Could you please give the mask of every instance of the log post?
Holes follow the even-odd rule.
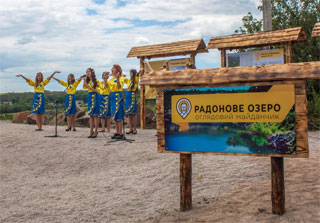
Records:
[[[226,50],[224,49],[219,49],[221,53],[221,67],[226,67]]]
[[[180,210],[182,211],[186,211],[191,209],[192,207],[192,154],[180,154]]]
[[[286,45],[286,54],[285,52],[286,56],[286,63],[291,63],[292,61],[292,42],[290,41],[291,42],[287,42]]]
[[[145,129],[145,87],[144,85],[140,85],[140,127],[141,129]],[[144,73],[145,72],[144,67],[144,57],[141,57],[140,60],[140,75],[141,77]]]
[[[194,66],[195,64],[195,59],[196,53],[192,53],[191,55],[190,53],[190,61]]]
[[[283,157],[272,157],[271,160],[271,168],[272,188],[272,210],[273,214],[283,215],[285,211],[285,193],[284,172],[284,161]]]

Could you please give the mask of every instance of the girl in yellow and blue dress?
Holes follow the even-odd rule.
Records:
[[[46,80],[43,80],[43,74],[39,71],[36,76],[35,81],[30,80],[32,79],[27,78],[21,74],[18,74],[17,77],[21,77],[25,79],[29,85],[34,87],[34,92],[33,103],[32,114],[33,112],[36,116],[36,122],[38,129],[35,130],[38,131],[43,131],[42,127],[43,123],[43,116],[45,112],[45,99],[44,95],[45,87],[50,81],[53,76],[57,73],[60,73],[60,71],[56,71],[50,75]]]
[[[122,134],[123,126],[123,121],[124,115],[123,110],[124,98],[122,94],[122,90],[125,83],[125,77],[122,76],[122,70],[120,66],[116,64],[112,66],[112,76],[113,76],[109,82],[108,83],[110,87],[111,93],[110,92],[111,109],[111,113],[112,117],[116,124],[116,133],[110,138],[115,139],[123,139],[123,132]]]
[[[102,77],[103,81],[101,83],[100,81],[99,92],[99,109],[100,113],[99,114],[99,118],[101,121],[101,125],[102,127],[101,132],[105,132],[105,126],[107,121],[107,131],[110,132],[110,126],[111,122],[110,118],[111,116],[110,95],[110,87],[108,83],[109,72],[103,72]]]
[[[136,92],[138,87],[139,81],[139,75],[135,69],[131,69],[133,70],[130,70],[130,79],[126,79],[126,83],[128,86],[125,98],[125,112],[128,117],[129,127],[129,132],[126,132],[126,134],[137,134],[136,126],[137,124],[137,114],[136,116],[137,111],[137,107]]]
[[[52,78],[59,82],[62,86],[66,87],[66,90],[65,90],[67,94],[65,98],[65,102],[64,113],[67,119],[67,127],[66,131],[71,131],[71,124],[73,128],[73,131],[76,131],[76,123],[75,118],[76,110],[76,95],[75,97],[76,90],[81,81],[81,77],[76,80],[74,74],[69,74],[68,77],[67,82],[65,82],[54,77]]]
[[[87,89],[88,91],[88,96],[87,100],[88,108],[88,114],[90,117],[90,134],[87,138],[96,138],[98,134],[99,118],[98,119],[99,111],[99,105],[98,96],[100,83],[96,78],[95,72],[93,68],[88,68],[86,71],[86,75],[83,79],[83,89]]]

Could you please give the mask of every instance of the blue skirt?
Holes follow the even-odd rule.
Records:
[[[109,95],[103,95],[99,94],[99,118],[106,118],[111,116],[111,112],[110,99]]]
[[[76,96],[71,94],[67,94],[65,98],[65,103],[64,112],[66,116],[69,115],[75,115],[76,113]]]
[[[88,102],[88,115],[91,116],[98,116],[99,114],[99,107],[98,98],[98,94],[94,92],[89,92],[88,95],[87,104]]]
[[[45,102],[44,93],[35,93],[33,99],[33,104],[32,113],[40,114],[44,114],[45,112]]]
[[[120,92],[111,92],[110,96],[111,104],[111,108],[112,116],[113,120],[118,121],[122,121],[123,119],[123,100],[122,93]]]
[[[136,96],[135,91],[128,91],[126,92],[125,103],[125,111],[127,115],[132,114],[136,114],[137,112],[137,107]]]

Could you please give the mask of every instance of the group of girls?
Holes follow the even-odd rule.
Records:
[[[136,117],[137,108],[136,93],[139,81],[139,75],[136,70],[130,70],[130,79],[126,78],[122,73],[121,66],[114,64],[111,70],[111,74],[108,72],[103,72],[101,82],[96,77],[94,69],[90,68],[86,69],[86,74],[76,80],[73,74],[68,75],[67,83],[54,77],[55,73],[60,73],[60,71],[56,71],[44,81],[42,72],[36,74],[35,82],[28,78],[20,74],[16,77],[22,77],[26,80],[28,84],[34,87],[34,93],[32,113],[35,113],[36,117],[36,121],[38,128],[36,131],[42,131],[43,114],[45,113],[45,103],[44,94],[45,86],[49,83],[52,78],[58,81],[62,86],[66,87],[66,95],[64,111],[67,118],[67,127],[66,131],[71,131],[71,125],[74,132],[76,129],[75,117],[76,111],[76,100],[75,96],[76,90],[82,79],[83,81],[83,89],[88,89],[88,114],[90,117],[90,133],[88,138],[97,138],[99,123],[101,122],[102,128],[100,132],[105,132],[105,127],[107,123],[107,131],[110,132],[110,126],[111,118],[116,122],[116,133],[110,138],[117,139],[123,139],[123,125],[124,113],[128,116],[129,131],[126,134],[137,134],[136,126],[137,122]],[[127,85],[127,89],[125,98],[122,94],[122,91],[125,84]]]

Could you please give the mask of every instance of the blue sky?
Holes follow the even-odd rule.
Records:
[[[257,10],[260,0],[173,0],[134,0],[130,1],[122,0],[66,0],[62,1],[58,0],[0,0],[0,92],[19,92],[34,91],[31,87],[27,85],[23,79],[15,78],[15,74],[22,74],[33,79],[38,71],[42,71],[46,77],[56,70],[63,71],[55,76],[64,81],[69,73],[73,73],[77,76],[83,75],[88,67],[94,68],[99,78],[103,71],[110,71],[113,64],[120,64],[126,74],[132,68],[139,69],[139,62],[137,58],[126,58],[129,51],[133,46],[138,46],[201,38],[207,43],[211,37],[221,36],[233,34],[235,29],[242,25],[242,17],[251,11],[256,18],[261,18],[261,13]],[[220,67],[220,56],[218,50],[211,50],[206,54],[199,54],[196,58],[196,68],[213,68]],[[53,81],[45,88],[49,90],[61,90],[65,89]]]

